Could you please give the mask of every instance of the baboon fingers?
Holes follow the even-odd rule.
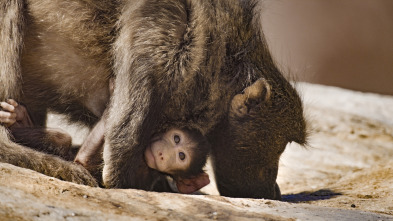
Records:
[[[2,123],[6,125],[8,127],[12,125],[16,122],[16,115],[17,114],[8,112],[2,111],[0,111],[0,123]]]
[[[13,112],[15,111],[15,107],[13,105],[6,102],[1,102],[0,105],[2,109],[8,112]]]
[[[16,121],[11,119],[7,119],[9,118],[5,119],[0,119],[0,123],[2,123],[7,127],[9,127],[13,125],[13,123],[14,125]]]
[[[69,174],[65,174],[65,180],[66,180],[79,184],[87,185],[93,187],[98,187],[98,183],[96,179],[91,175],[89,171],[88,171],[82,166],[78,164],[74,163],[74,167],[72,170],[71,169]]]
[[[4,122],[4,121],[11,118],[12,114],[12,113],[4,111],[0,111],[0,119],[3,124]]]
[[[5,101],[16,108],[17,107],[18,107],[19,104],[14,100],[12,99],[7,99],[7,101]]]

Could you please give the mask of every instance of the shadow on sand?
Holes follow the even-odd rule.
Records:
[[[296,194],[294,194],[282,195],[282,201],[295,203],[313,201],[326,200],[343,194],[327,189],[322,189],[315,192],[303,192]]]

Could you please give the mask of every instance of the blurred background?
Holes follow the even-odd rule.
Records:
[[[362,91],[393,95],[393,0],[267,0],[263,0],[262,26],[274,58],[282,70],[296,80],[335,86]]]

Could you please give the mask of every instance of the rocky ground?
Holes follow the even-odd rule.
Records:
[[[304,99],[307,116],[311,126],[311,134],[308,147],[303,147],[293,143],[288,146],[281,159],[278,180],[283,196],[284,202],[259,199],[236,199],[219,196],[213,182],[203,190],[209,195],[188,195],[148,192],[136,190],[116,190],[93,188],[62,181],[25,169],[6,164],[0,163],[0,220],[180,220],[202,220],[206,219],[223,220],[387,220],[393,220],[393,97],[349,91],[336,88],[306,84],[298,84],[299,88]],[[59,116],[54,115],[50,116],[50,126],[64,128],[74,135],[74,142],[80,143],[87,131],[74,126],[67,126]]]

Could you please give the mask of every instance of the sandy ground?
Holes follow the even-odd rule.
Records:
[[[309,204],[321,206],[343,208],[351,208],[393,215],[393,97],[361,93],[329,87],[325,87],[306,84],[298,85],[303,92],[307,114],[312,128],[309,143],[309,147],[305,148],[297,145],[289,145],[283,155],[281,159],[278,181],[284,195],[284,200],[291,202],[305,202]]]
[[[393,220],[393,97],[355,92],[337,88],[306,84],[297,85],[303,96],[311,134],[308,147],[303,147],[293,143],[288,146],[281,159],[278,180],[283,196],[284,202],[265,200],[227,198],[219,196],[213,182],[203,190],[207,195],[188,195],[148,192],[136,190],[108,190],[83,186],[54,179],[32,171],[0,163],[0,220],[131,220],[194,220],[356,220]],[[73,134],[75,144],[81,143],[87,130],[82,128],[68,125],[58,115],[51,115],[49,119],[51,127],[61,127]]]

